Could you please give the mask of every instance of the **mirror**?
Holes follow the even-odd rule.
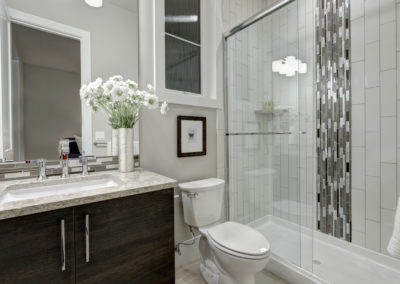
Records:
[[[125,78],[138,82],[138,31],[137,0],[104,0],[102,8],[95,8],[88,5],[82,0],[40,0],[36,1],[16,0],[4,0],[7,21],[2,21],[1,30],[1,45],[8,49],[6,53],[2,47],[1,61],[3,66],[8,66],[2,75],[1,85],[2,89],[1,125],[2,129],[1,158],[13,161],[20,161],[41,158],[56,161],[59,157],[58,148],[59,140],[70,139],[70,158],[76,158],[82,154],[87,155],[104,156],[111,155],[110,143],[112,139],[112,130],[105,115],[100,112],[93,113],[87,105],[80,100],[79,91],[81,85],[101,77],[105,80],[114,75],[121,75]],[[138,161],[139,151],[139,127],[136,123],[134,134],[135,155]]]

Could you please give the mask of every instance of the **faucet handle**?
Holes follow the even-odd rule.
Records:
[[[39,172],[38,179],[39,181],[46,180],[47,178],[46,173],[46,169],[47,159],[41,158],[37,159],[35,159],[30,161],[30,162],[38,165],[39,167]]]
[[[88,159],[91,158],[95,158],[95,156],[91,155],[82,155],[81,158],[82,167],[82,171],[81,176],[87,176],[89,174],[88,171]]]
[[[38,159],[31,160],[28,162],[35,164],[40,166],[38,167],[44,166],[42,165],[46,166],[47,160],[48,159],[42,158],[38,158]]]
[[[96,156],[92,155],[87,155],[83,154],[79,157],[82,159],[85,159],[94,158],[95,160]]]

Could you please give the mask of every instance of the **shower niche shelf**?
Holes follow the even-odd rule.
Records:
[[[290,108],[278,108],[280,109],[268,110],[255,110],[256,115],[257,114],[264,115],[277,115],[288,114],[290,110]]]

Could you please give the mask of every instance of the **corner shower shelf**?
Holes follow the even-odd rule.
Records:
[[[274,131],[276,132],[233,132],[227,133],[224,135],[229,136],[253,136],[274,135],[290,135],[294,133],[290,132],[278,132]]]

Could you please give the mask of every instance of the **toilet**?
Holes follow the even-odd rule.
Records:
[[[260,233],[254,229],[247,226],[234,222],[228,222],[220,223],[224,193],[225,184],[224,180],[213,178],[178,184],[181,191],[185,223],[190,226],[197,228],[201,234],[199,246],[201,258],[200,270],[203,278],[209,284],[255,284],[255,274],[264,269],[269,259],[270,251],[270,245],[267,239]]]

